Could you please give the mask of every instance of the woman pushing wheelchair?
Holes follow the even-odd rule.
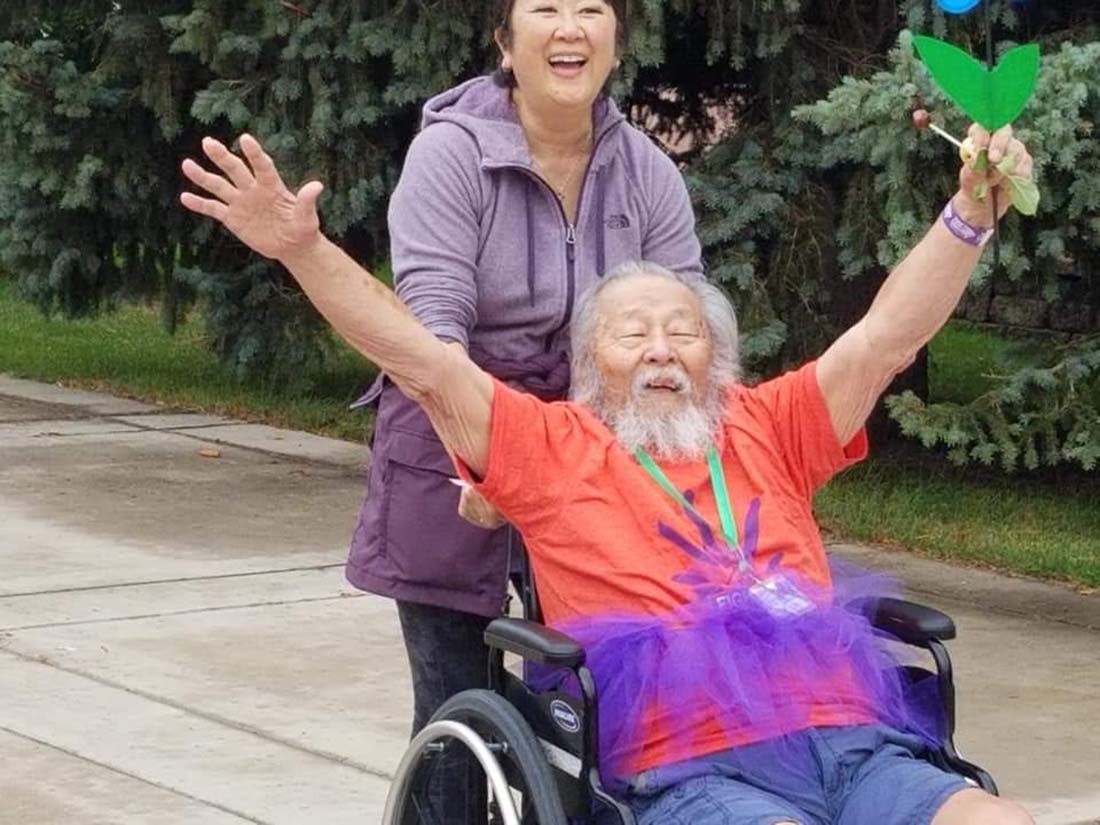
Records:
[[[564,398],[569,387],[568,324],[576,298],[609,267],[643,257],[701,279],[702,269],[689,197],[678,169],[647,137],[629,124],[605,92],[629,31],[625,0],[497,0],[495,38],[501,53],[501,71],[442,92],[424,105],[421,130],[409,148],[388,215],[394,283],[403,302],[435,336],[467,354],[491,375],[546,399]],[[367,493],[351,543],[346,575],[355,587],[395,599],[412,676],[415,734],[446,699],[462,690],[486,686],[488,656],[481,637],[489,621],[501,614],[512,564],[507,529],[481,498],[450,483],[455,469],[426,416],[391,377],[381,379],[361,401],[378,404]],[[467,792],[476,764],[438,772],[433,803],[440,823],[464,823],[477,815],[479,800]]]

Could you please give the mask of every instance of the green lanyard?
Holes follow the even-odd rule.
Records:
[[[711,482],[720,517],[723,535],[732,550],[739,548],[736,525],[732,513],[723,468],[717,451],[712,444],[707,450],[707,458]],[[685,509],[702,519],[701,515],[668,478],[664,472],[643,449],[638,448],[634,454],[639,463],[666,493]]]

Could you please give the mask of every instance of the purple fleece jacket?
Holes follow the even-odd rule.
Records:
[[[602,98],[594,105],[594,151],[583,182],[575,225],[570,225],[556,196],[535,170],[508,90],[481,76],[428,100],[423,111],[422,129],[411,144],[389,208],[391,255],[397,293],[424,324],[441,338],[462,343],[477,363],[499,378],[548,399],[565,397],[568,387],[568,326],[578,296],[605,273],[627,260],[650,260],[680,272],[703,273],[690,199],[678,168],[644,134],[628,124],[611,99]],[[510,562],[505,530],[486,531],[457,517],[458,488],[448,482],[455,470],[424,415],[389,382],[380,382],[364,401],[380,396],[366,500],[353,538],[347,568],[348,581],[362,589],[399,599],[493,616],[501,612]]]

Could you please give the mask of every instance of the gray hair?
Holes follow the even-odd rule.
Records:
[[[711,363],[708,375],[710,381],[722,388],[735,384],[741,376],[737,320],[732,304],[722,290],[694,274],[677,273],[655,263],[646,261],[631,261],[619,265],[584,293],[579,300],[571,323],[572,373],[571,399],[587,404],[599,396],[600,377],[597,371],[593,348],[599,321],[598,299],[603,290],[614,283],[642,276],[655,276],[682,284],[691,290],[699,302],[712,347]]]

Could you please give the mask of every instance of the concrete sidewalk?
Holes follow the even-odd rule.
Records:
[[[205,416],[181,415],[155,406],[0,377],[0,825],[114,823],[377,823],[391,773],[405,745],[411,698],[395,614],[389,602],[353,591],[343,580],[342,562],[361,496],[363,446]],[[865,564],[899,571],[922,599],[952,612],[961,632],[953,648],[959,672],[961,748],[996,775],[1005,794],[1023,800],[1044,824],[1100,821],[1100,597],[854,546],[839,550]]]

